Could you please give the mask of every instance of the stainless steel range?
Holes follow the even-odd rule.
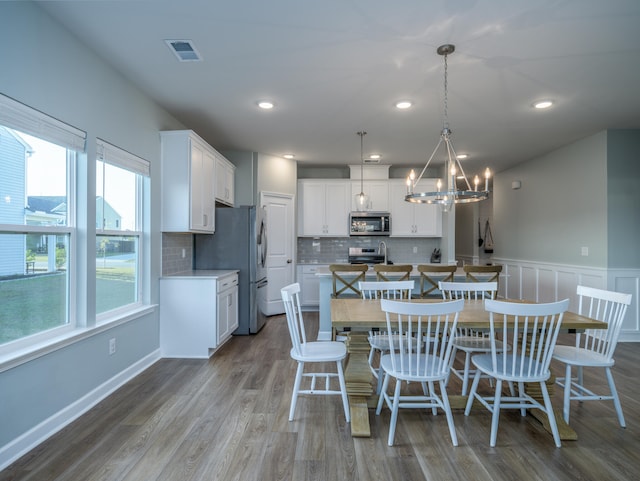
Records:
[[[384,253],[380,253],[379,249],[373,248],[349,248],[348,262],[352,264],[380,264],[385,262],[386,255]]]

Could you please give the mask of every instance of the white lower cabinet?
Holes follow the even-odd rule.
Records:
[[[192,271],[191,274],[164,277],[160,279],[160,346],[162,357],[177,358],[208,358],[229,338],[238,325],[238,276],[237,271]]]
[[[233,276],[228,276],[217,281],[217,323],[218,327],[217,334],[217,343],[220,345],[225,342],[238,327],[238,277],[237,274]]]
[[[315,307],[319,306],[319,278],[316,274],[319,268],[327,268],[329,265],[323,265],[316,264],[312,265],[299,265],[297,269],[297,279],[301,287],[300,298],[301,305],[307,307]]]

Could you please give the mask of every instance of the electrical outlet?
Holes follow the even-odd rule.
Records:
[[[111,355],[115,354],[116,350],[116,340],[115,338],[111,338],[109,341],[109,355]]]
[[[581,248],[581,255],[583,256],[587,256],[589,255],[589,251],[588,247],[584,246],[582,247]]]
[[[414,246],[413,249],[413,253],[416,254],[418,253],[418,249],[417,246]]]
[[[184,248],[182,248],[182,258],[186,258],[186,249]]]

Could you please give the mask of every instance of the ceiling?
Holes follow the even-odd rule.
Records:
[[[605,129],[640,129],[640,2],[636,0],[383,0],[217,0],[178,0],[104,1],[41,1],[41,6],[91,48],[190,129],[194,130],[219,150],[246,150],[275,155],[293,153],[298,162],[313,165],[360,163],[360,130],[365,130],[364,154],[381,153],[383,165],[423,165],[434,149],[443,126],[444,94],[444,62],[435,49],[445,43],[455,44],[456,52],[448,57],[448,115],[455,152],[469,154],[463,165],[468,174],[490,166],[497,171]],[[192,40],[203,62],[179,62],[164,42],[168,39]],[[556,104],[545,112],[531,108],[533,101],[551,98]],[[275,102],[275,109],[262,111],[255,104],[263,98]],[[395,108],[396,101],[405,99],[414,103],[412,108],[402,111]]]

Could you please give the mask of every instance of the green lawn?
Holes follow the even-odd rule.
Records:
[[[66,272],[50,273],[7,280],[0,280],[0,344],[63,325],[66,321]],[[97,268],[96,292],[97,312],[103,312],[135,301],[135,288],[132,269],[103,269]]]

